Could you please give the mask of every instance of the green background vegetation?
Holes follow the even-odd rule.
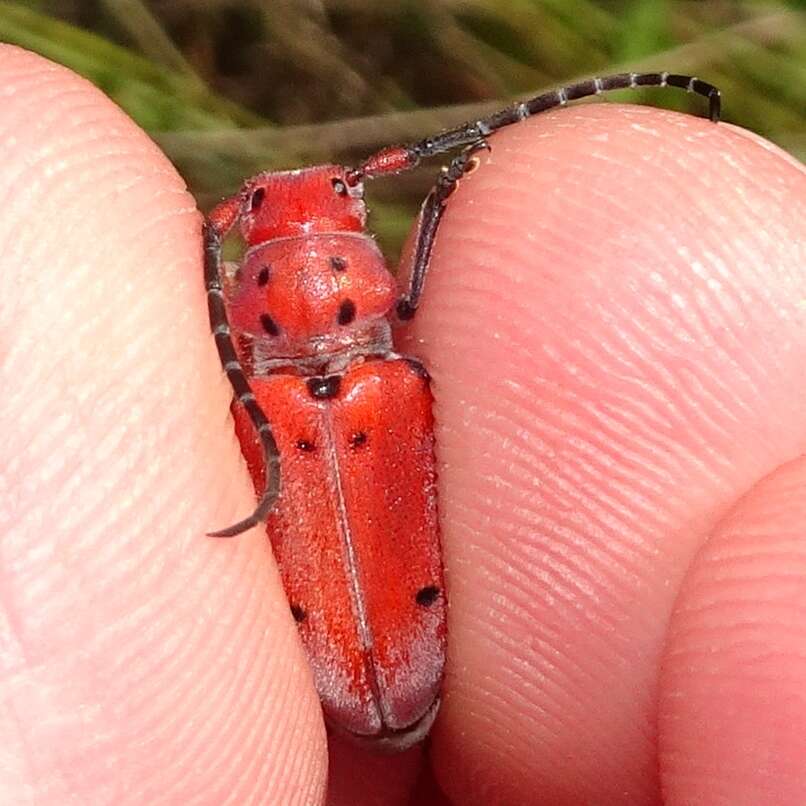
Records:
[[[725,119],[759,132],[802,159],[806,156],[806,15],[802,1],[783,0],[731,2],[727,0],[259,0],[69,0],[63,1],[0,2],[0,38],[38,52],[79,72],[100,87],[158,141],[183,175],[204,209],[255,171],[329,161],[353,162],[381,144],[411,140],[493,109],[509,101],[588,76],[628,70],[663,70],[694,74],[722,88]],[[372,186],[373,225],[390,251],[397,249],[418,202],[431,184],[436,165],[412,175]],[[704,114],[706,101],[677,91],[648,90],[618,94],[617,100],[649,103]]]

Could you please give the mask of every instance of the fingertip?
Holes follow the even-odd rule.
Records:
[[[802,581],[806,573],[806,544],[802,538],[806,512],[806,461],[800,459],[785,465],[758,483],[718,525],[691,566],[675,606],[661,668],[659,720],[659,760],[665,795],[670,803],[702,804],[725,803],[800,803],[806,801],[806,766],[802,750],[806,711],[802,694],[806,677],[803,647],[806,640],[806,591]]]
[[[65,69],[17,48],[0,47],[0,131],[5,153],[0,169],[0,258],[7,283],[0,305],[4,360],[0,368],[0,385],[9,392],[0,416],[4,535],[2,573],[3,609],[13,637],[7,692],[11,707],[25,717],[11,727],[36,777],[23,783],[53,800],[96,800],[99,792],[118,791],[145,803],[169,796],[179,801],[241,799],[270,791],[281,801],[292,789],[316,803],[325,788],[326,750],[320,709],[264,534],[258,530],[235,541],[213,541],[203,533],[255,505],[228,416],[229,395],[208,330],[200,262],[200,216],[179,175],[150,139],[94,86]]]
[[[449,660],[444,711],[435,730],[435,752],[445,786],[460,801],[487,786],[515,801],[539,788],[547,799],[596,800],[629,791],[638,799],[658,796],[653,726],[657,666],[663,634],[679,580],[712,518],[759,477],[803,449],[801,362],[803,348],[803,173],[772,149],[711,121],[644,108],[591,105],[551,113],[497,133],[479,169],[460,183],[444,215],[422,304],[406,350],[426,359],[434,381],[443,533],[451,610]]]

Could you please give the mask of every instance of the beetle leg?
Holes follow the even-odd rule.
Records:
[[[462,176],[473,167],[473,157],[478,150],[489,148],[487,141],[482,138],[468,146],[445,167],[441,171],[433,188],[426,198],[421,209],[408,288],[397,304],[396,311],[400,320],[410,320],[414,315],[418,306],[430,260],[432,249],[447,200],[453,192]]]
[[[692,76],[664,73],[624,73],[584,81],[546,93],[508,107],[483,119],[468,123],[411,145],[383,149],[366,160],[358,170],[367,177],[402,171],[416,166],[421,160],[466,145],[466,150],[456,157],[442,173],[422,207],[409,288],[396,307],[398,316],[402,320],[411,319],[417,309],[435,237],[444,209],[445,202],[468,167],[472,153],[487,142],[485,138],[501,128],[514,124],[539,113],[566,104],[570,101],[614,90],[649,86],[682,88],[708,98],[710,120],[717,122],[721,111],[721,96],[717,88]]]

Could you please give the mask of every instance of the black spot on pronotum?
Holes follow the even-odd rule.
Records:
[[[315,448],[314,444],[308,441],[303,439],[299,439],[296,443],[297,449],[303,452],[313,452]]]
[[[440,589],[436,586],[428,586],[419,590],[415,596],[415,600],[417,604],[424,607],[428,607],[434,603],[440,594]]]
[[[341,256],[330,256],[330,264],[332,268],[337,271],[345,271],[347,267],[347,261],[345,257]]]
[[[337,177],[333,177],[331,181],[333,188],[337,195],[344,196],[348,196],[348,189],[346,184],[341,178]]]
[[[257,282],[258,286],[264,286],[268,283],[270,274],[269,267],[266,265],[264,265],[259,272],[257,276]]]
[[[250,201],[250,212],[256,212],[261,206],[263,202],[265,195],[265,188],[259,187],[252,193]]]
[[[297,623],[304,621],[306,617],[306,613],[303,608],[296,604],[291,604],[290,607],[291,612],[294,619]]]
[[[279,335],[279,328],[270,315],[266,314],[261,314],[260,319],[261,325],[266,333],[271,336],[275,336]]]
[[[407,321],[413,318],[415,314],[415,310],[411,305],[408,300],[403,299],[398,302],[396,309],[398,318],[403,321]]]
[[[338,319],[338,323],[341,325],[348,325],[354,321],[356,314],[356,307],[354,302],[349,298],[343,300],[339,306]]]
[[[367,433],[359,431],[355,432],[350,436],[349,443],[352,448],[357,448],[363,446],[367,441]]]
[[[321,377],[312,377],[307,380],[307,384],[308,390],[312,397],[318,399],[325,399],[332,398],[337,396],[340,388],[341,376],[336,375]]]

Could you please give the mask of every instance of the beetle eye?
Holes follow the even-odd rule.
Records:
[[[347,186],[343,180],[338,177],[334,177],[331,181],[334,190],[338,195],[343,196],[348,196],[348,190]]]
[[[263,202],[265,195],[265,188],[259,187],[252,194],[250,201],[250,212],[256,212],[261,206]]]

